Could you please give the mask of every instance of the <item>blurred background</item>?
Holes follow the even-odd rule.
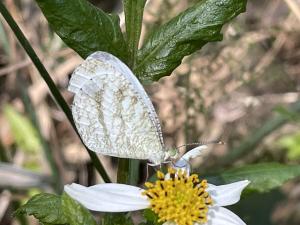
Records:
[[[184,59],[182,64],[173,74],[145,87],[155,106],[162,125],[166,146],[173,146],[202,141],[223,140],[226,145],[211,145],[204,157],[199,157],[193,161],[193,167],[202,174],[210,173],[230,167],[260,162],[277,162],[295,164],[300,163],[300,134],[299,125],[300,112],[300,0],[252,0],[248,2],[247,11],[224,28],[224,41],[206,45],[202,50]],[[76,182],[88,186],[102,181],[95,171],[84,148],[62,112],[51,98],[47,87],[28,57],[20,46],[4,19],[0,15],[0,202],[0,225],[21,224],[38,224],[33,218],[12,218],[13,211],[35,194],[41,192],[54,192],[60,190],[61,184]],[[46,20],[33,0],[3,0],[9,10],[36,51],[68,103],[72,103],[72,95],[66,89],[71,73],[82,60],[74,51],[70,49],[51,31]],[[245,197],[234,209],[249,225],[300,225],[300,179],[285,184],[282,188],[266,194],[253,194]],[[196,2],[191,0],[150,0],[145,10],[141,43],[146,38],[149,31],[162,24]],[[118,13],[122,16],[121,2],[117,0],[93,0],[92,3],[106,11]],[[109,157],[99,156],[112,179],[116,180],[116,160]]]

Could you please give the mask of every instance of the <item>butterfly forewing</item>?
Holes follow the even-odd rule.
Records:
[[[142,86],[127,66],[115,57],[108,53],[100,52],[96,52],[90,56],[76,69],[72,75],[69,86],[69,90],[75,93],[72,109],[74,120],[79,133],[87,146],[93,151],[107,155],[129,158],[144,159],[148,159],[155,163],[159,163],[163,161],[164,153],[164,146],[162,138],[160,125],[153,106]]]

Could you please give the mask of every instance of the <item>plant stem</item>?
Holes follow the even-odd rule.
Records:
[[[79,135],[72,117],[71,111],[66,102],[60,93],[44,66],[39,59],[37,55],[26,38],[9,12],[6,8],[2,1],[0,1],[0,11],[1,13],[19,41],[21,45],[29,56],[42,77],[48,86],[52,95],[57,103],[63,111],[71,124],[78,135],[81,141],[82,141]],[[95,153],[91,151],[86,147],[89,155],[96,169],[100,174],[105,182],[111,182],[103,166]]]
[[[145,6],[146,0],[124,0],[125,21],[126,27],[126,37],[128,46],[129,54],[129,60],[128,64],[131,68],[132,69],[135,67],[139,42],[141,33],[142,24],[144,8]]]
[[[119,158],[118,161],[118,166],[117,179],[117,183],[122,183],[126,184],[128,183],[129,173],[129,159],[121,158]]]

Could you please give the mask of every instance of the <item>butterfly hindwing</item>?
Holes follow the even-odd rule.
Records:
[[[117,58],[108,53],[100,52],[96,52],[90,56],[76,69],[72,75],[69,86],[69,90],[75,93],[74,99],[72,107],[72,112],[77,129],[85,144],[92,150],[99,153],[112,156],[141,159],[148,159],[153,162],[158,163],[162,162],[164,155],[164,146],[162,138],[160,125],[153,106],[142,86],[135,77],[129,68]]]

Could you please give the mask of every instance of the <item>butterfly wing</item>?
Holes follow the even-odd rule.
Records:
[[[75,93],[72,109],[73,116],[76,126],[81,137],[85,144],[92,150],[101,154],[119,157],[141,159],[148,159],[155,163],[162,163],[164,156],[164,146],[160,124],[154,108],[144,89],[128,67],[116,57],[108,53],[102,52],[96,52],[91,55],[79,66],[75,70],[72,75],[69,85],[69,91]]]

